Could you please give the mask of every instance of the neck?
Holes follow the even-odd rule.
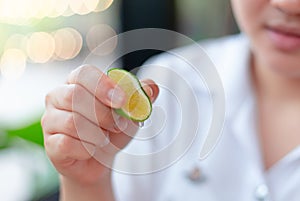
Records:
[[[285,75],[284,73],[276,71],[270,67],[261,64],[253,59],[252,62],[252,75],[253,81],[258,97],[264,100],[270,101],[274,103],[285,103],[298,102],[300,105],[300,95],[299,91],[300,87],[300,77],[294,77],[290,75]]]
[[[271,167],[292,150],[300,145],[300,127],[299,123],[300,119],[300,95],[299,91],[300,87],[300,78],[290,77],[281,72],[277,72],[269,66],[263,65],[259,65],[253,62],[252,69],[253,81],[256,91],[257,96],[258,118],[258,131],[264,164],[267,170]]]

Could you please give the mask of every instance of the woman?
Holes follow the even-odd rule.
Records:
[[[121,117],[112,115],[111,108],[117,108],[124,104],[126,96],[115,84],[100,71],[93,67],[81,67],[71,73],[67,84],[49,93],[46,100],[47,108],[42,120],[46,151],[52,162],[61,175],[61,200],[185,200],[229,201],[234,200],[286,200],[293,201],[299,200],[300,196],[298,189],[300,185],[300,123],[300,95],[299,91],[300,85],[300,0],[232,0],[232,5],[238,24],[244,34],[205,43],[204,47],[216,64],[223,82],[226,96],[226,115],[223,136],[213,153],[204,161],[198,162],[194,156],[196,152],[192,147],[187,154],[172,166],[152,174],[142,175],[126,175],[115,172],[100,163],[92,156],[101,155],[109,164],[113,161],[117,152],[106,148],[95,148],[96,134],[99,127],[117,147],[122,148],[131,140],[125,133],[134,134],[137,129],[135,124]],[[91,121],[92,117],[88,101],[80,102],[76,105],[71,105],[75,94],[80,94],[83,100],[91,100],[96,96],[96,111],[97,121]],[[153,102],[158,95],[158,87],[152,80],[145,80],[145,89]],[[153,62],[179,66],[174,59],[169,59],[167,55],[161,55]],[[88,136],[81,142],[77,131],[81,128]],[[189,51],[194,54],[188,46],[180,51]],[[145,70],[144,75],[153,75]],[[198,142],[193,147],[201,146]],[[74,121],[82,123],[75,125]]]

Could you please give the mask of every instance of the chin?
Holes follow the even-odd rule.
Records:
[[[300,51],[296,51],[292,53],[293,52],[284,51],[275,47],[270,43],[266,40],[260,40],[258,41],[252,41],[254,42],[252,48],[251,46],[252,52],[252,59],[254,59],[254,62],[257,67],[266,68],[270,70],[268,70],[272,75],[272,72],[278,74],[276,75],[282,76],[288,78],[296,79],[300,79]],[[266,39],[268,38],[263,38]]]
[[[282,76],[290,78],[295,78],[300,79],[300,54],[293,54],[275,49],[273,48],[266,48],[269,45],[265,45],[265,48],[264,48],[257,49],[256,53],[257,65],[272,70],[269,72],[274,72],[278,74],[280,76]]]
[[[299,79],[300,79],[300,60],[298,64],[296,64],[293,62],[291,62],[288,60],[281,61],[278,57],[277,59],[274,59],[268,62],[269,63],[268,67],[271,68],[272,71],[277,73],[279,76],[283,76],[288,78]]]

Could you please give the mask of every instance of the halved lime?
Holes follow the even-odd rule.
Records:
[[[126,94],[127,100],[125,104],[122,108],[116,109],[116,112],[120,115],[135,121],[142,122],[149,118],[150,115],[152,111],[152,106],[151,102],[149,98],[143,89],[137,77],[131,73],[125,70],[116,68],[112,68],[114,69],[110,69],[107,73],[110,78],[117,83],[118,86],[123,89]]]

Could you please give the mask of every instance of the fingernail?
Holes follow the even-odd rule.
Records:
[[[110,89],[108,92],[108,98],[111,102],[113,107],[119,108],[123,105],[125,97],[125,95],[123,91],[122,90],[118,88],[113,88],[115,89]]]
[[[153,91],[151,87],[147,86],[144,88],[148,96],[151,97],[153,96]]]

